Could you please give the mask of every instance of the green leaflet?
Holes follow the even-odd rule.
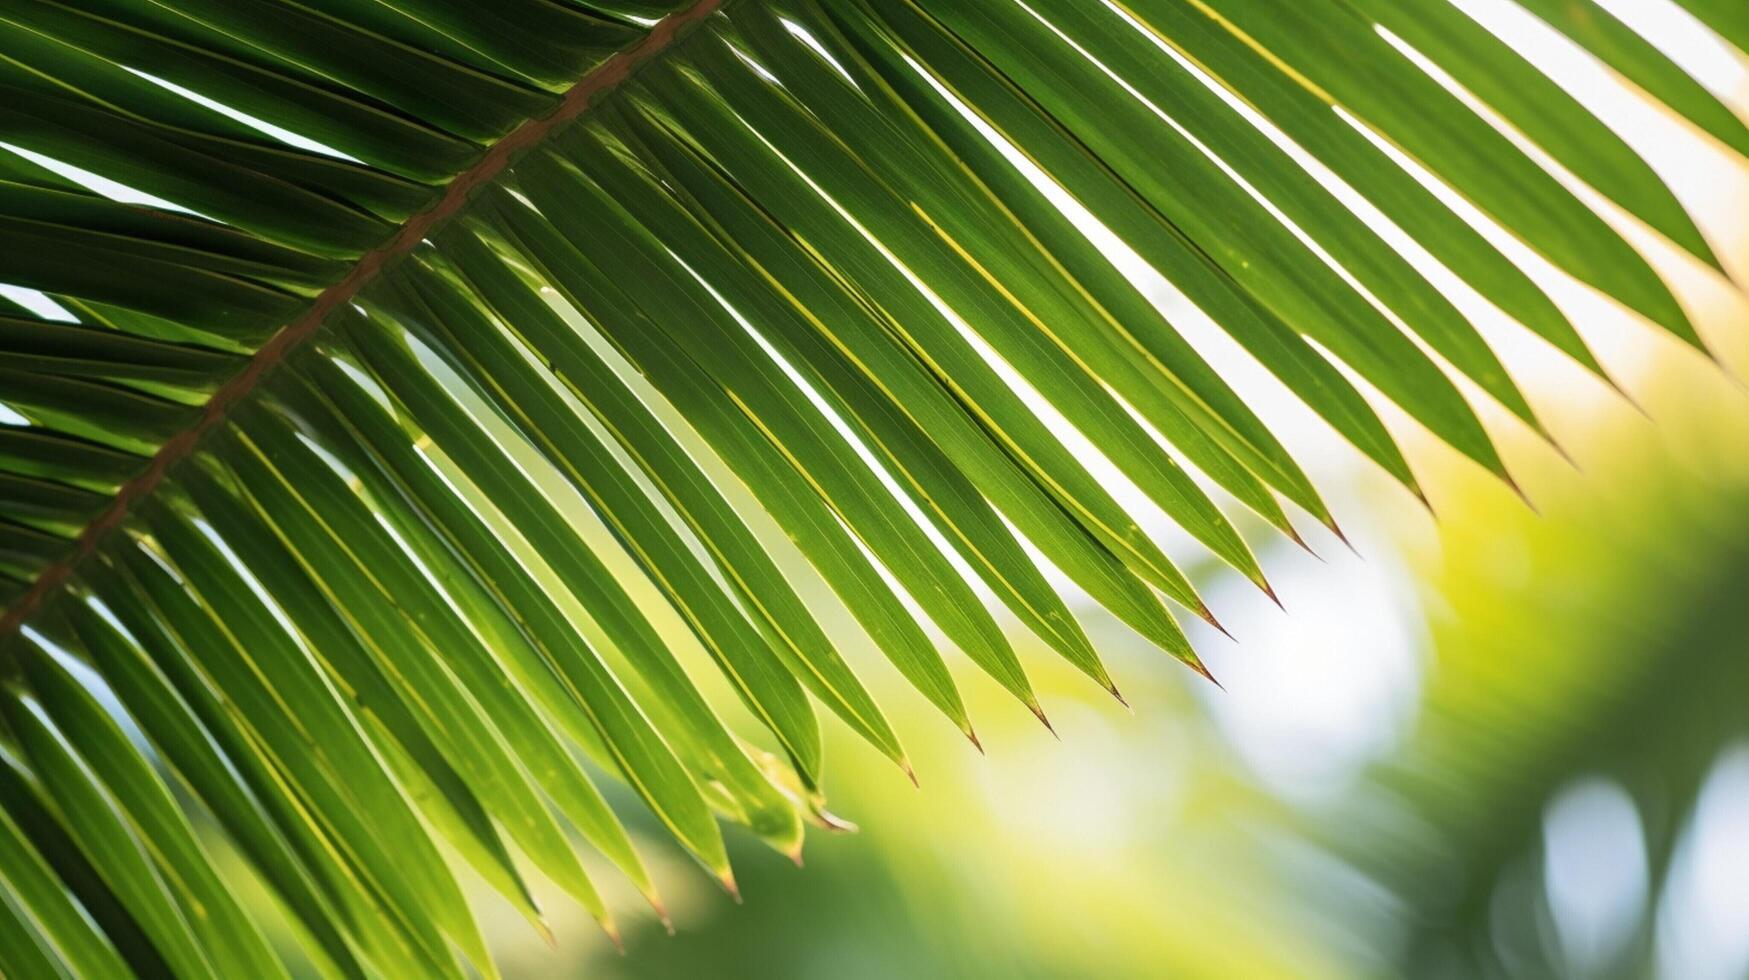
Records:
[[[1166,220],[1098,158],[931,19],[919,16],[908,3],[880,11],[903,37],[961,98],[975,106],[988,124],[1026,152],[1085,207],[1154,266],[1342,434],[1395,477],[1414,489],[1415,481],[1393,440],[1356,390],[1323,357],[1221,269],[1176,227]]]
[[[1187,4],[1146,2],[1118,6],[1157,42],[1171,48],[1279,128],[1403,228],[1444,265],[1512,317],[1597,374],[1603,370],[1565,315],[1533,281],[1474,229],[1357,130],[1334,113],[1318,93],[1278,70],[1267,52],[1257,50]]]
[[[1593,0],[1567,0],[1559,4],[1548,0],[1521,0],[1521,5],[1585,48],[1621,75],[1741,155],[1749,156],[1749,125],[1654,46]]]
[[[1279,9],[1249,0],[1171,0],[1190,5],[1245,41],[1264,50],[1326,101],[1345,108],[1413,156],[1550,261],[1698,347],[1693,327],[1667,288],[1645,261],[1590,211],[1497,132],[1399,54],[1344,2],[1325,0]]]
[[[0,799],[5,800],[5,810],[69,894],[86,913],[132,970],[142,974],[163,974],[170,969],[140,924],[96,869],[41,788],[39,775],[32,771],[16,746],[9,746],[0,753]],[[87,950],[85,955],[99,956],[103,950]]]
[[[67,434],[8,427],[0,430],[0,463],[11,472],[34,478],[55,479],[65,484],[111,493],[144,463],[142,458]]]
[[[1749,51],[1749,12],[1731,0],[1675,0],[1682,6],[1740,50]]]
[[[458,234],[444,243],[462,259],[459,265],[492,304],[527,336],[540,336],[561,382],[633,458],[716,561],[746,608],[758,615],[779,641],[778,652],[793,657],[801,679],[815,695],[901,761],[903,756],[893,735],[854,675],[756,539],[682,447],[602,360],[573,334],[568,340],[555,312],[516,283],[501,263],[475,237]],[[510,356],[511,339],[482,331],[475,342],[494,346],[501,357]]]
[[[441,392],[398,339],[382,335],[379,328],[362,325],[350,334],[366,363],[383,368],[375,374],[427,429],[437,433],[449,452],[457,454],[465,470],[488,491],[525,535],[543,549],[543,554],[575,594],[591,597],[591,614],[609,620],[604,624],[617,645],[674,698],[698,699],[682,670],[638,610],[552,505],[542,497],[449,397]],[[674,831],[713,872],[722,873],[727,867],[719,833],[695,790],[689,792],[685,775],[671,770],[661,774],[660,789],[645,796]],[[770,833],[789,821],[769,812],[758,827]]]
[[[128,824],[124,808],[46,714],[41,705],[20,686],[10,683],[0,697],[0,715],[29,765],[38,773],[47,799],[97,873],[136,920],[169,967],[185,977],[220,977],[189,924],[186,906],[179,902],[166,876],[184,869],[165,869],[154,864],[138,831]]]
[[[7,404],[42,428],[53,430],[124,452],[146,454],[153,452],[155,447],[188,424],[194,411],[189,407],[98,381],[30,373],[0,366],[0,386],[4,386]]]
[[[0,504],[32,527],[63,533],[77,532],[103,506],[107,499],[100,494],[51,482],[24,477],[0,475]]]
[[[949,13],[943,17],[998,68],[1039,99],[1041,105],[1105,160],[1227,273],[1304,335],[1322,344],[1457,449],[1504,477],[1505,471],[1493,444],[1453,384],[1380,312],[1364,303],[1337,301],[1348,290],[1338,274],[1255,204],[1242,188],[1175,131],[1160,126],[1149,111],[1090,63],[1066,57],[1055,35],[1039,24],[1013,31],[984,15]],[[1140,147],[1114,137],[1120,131],[1148,126],[1159,133],[1158,146]],[[1163,155],[1171,170],[1159,168],[1156,157]]]
[[[53,867],[48,864],[8,813],[0,813],[0,878],[6,881],[9,913],[20,925],[18,939],[5,943],[9,947],[23,940],[22,933],[28,930],[42,937],[28,942],[33,948],[40,941],[79,976],[120,975],[127,969],[109,940],[76,904]],[[30,961],[38,966],[47,953]],[[29,951],[21,953],[21,967]],[[19,976],[33,975],[20,971]]]
[[[1624,141],[1551,80],[1448,0],[1417,0],[1411,3],[1382,3],[1375,0],[1347,1],[1439,65],[1463,86],[1501,114],[1569,170],[1701,260],[1719,269],[1719,260],[1669,189]],[[1594,13],[1608,17],[1593,5]],[[1749,130],[1736,126],[1748,138]]]
[[[85,603],[64,603],[62,607],[74,636],[143,731],[151,732],[154,746],[201,799],[257,869],[273,885],[300,926],[308,931],[331,966],[346,977],[362,977],[362,968],[342,934],[341,926],[351,926],[344,918],[337,924],[333,902],[318,890],[317,878],[305,869],[291,846],[255,795],[234,772],[213,736],[205,729],[197,715],[164,674],[117,627]]]
[[[492,632],[507,669],[537,697],[548,718],[582,744],[600,738],[616,760],[637,760],[639,746],[661,743],[595,654],[475,514],[444,487],[440,476],[418,455],[407,436],[346,378],[324,362],[331,372],[320,390],[332,406],[315,404],[293,394],[299,420],[329,434],[346,424],[359,440],[351,458],[377,467],[428,525],[427,535],[439,529],[456,558],[472,567],[482,590],[489,590],[503,617],[513,611],[527,637],[522,644],[499,628]],[[566,816],[655,902],[651,881],[624,830],[587,779],[561,778],[546,784],[549,793]],[[478,594],[457,581],[463,602],[483,621],[499,622]],[[410,523],[414,516],[391,504],[403,533],[428,542],[421,554],[436,557],[435,546]],[[636,761],[620,761],[634,787],[645,782]],[[533,652],[540,662],[530,663],[524,652]],[[350,440],[336,439],[331,445],[346,446]],[[539,651],[524,651],[529,643]]]
[[[285,977],[285,970],[217,874],[173,798],[118,725],[92,695],[42,647],[23,656],[25,677],[35,702],[110,795],[128,831],[137,836],[218,975]],[[74,804],[69,796],[62,803],[63,811]]]
[[[0,970],[10,975],[50,978],[68,977],[57,957],[52,956],[50,947],[29,921],[12,894],[0,894]]]
[[[108,58],[124,57],[139,70],[177,82],[227,105],[273,105],[271,121],[367,161],[387,172],[421,182],[437,181],[465,167],[476,151],[475,145],[406,115],[388,111],[357,93],[310,84],[311,78],[280,65],[203,49],[195,39],[183,40],[170,31],[103,17],[96,10],[73,10],[36,2],[15,12],[16,22],[58,38],[75,39],[81,49]],[[414,210],[425,194],[399,200],[403,212]]]
[[[149,515],[151,530],[172,561],[199,577],[212,612],[197,606],[178,584],[146,567],[151,559],[138,550],[127,554],[135,578],[156,587],[151,597],[160,607],[169,606],[178,629],[193,634],[182,645],[197,658],[217,689],[249,701],[246,718],[279,766],[296,779],[301,791],[316,797],[318,811],[410,929],[417,930],[423,954],[440,963],[449,958],[432,926],[439,927],[472,955],[482,946],[457,885],[410,806],[328,680],[201,532],[161,505]],[[317,727],[325,734],[319,741],[310,734]]]
[[[115,380],[160,382],[209,392],[239,366],[235,358],[203,349],[132,337],[115,331],[12,317],[0,317],[0,365],[18,370]]]

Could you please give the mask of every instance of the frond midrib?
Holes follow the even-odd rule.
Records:
[[[64,557],[43,569],[26,592],[0,615],[0,641],[18,631],[41,604],[70,579],[80,562],[94,551],[110,532],[124,523],[137,502],[149,497],[173,468],[198,448],[205,434],[224,423],[228,416],[282,360],[318,335],[331,312],[347,304],[393,263],[466,208],[474,191],[496,179],[511,163],[580,118],[645,65],[670,53],[710,16],[734,0],[698,0],[654,23],[643,37],[583,74],[550,113],[529,119],[487,147],[472,165],[456,174],[430,206],[409,216],[384,243],[360,256],[342,277],[316,296],[302,314],[283,326],[250,357],[244,367],[209,398],[191,424],[163,443],[141,472],[120,486],[108,505],[85,525]]]

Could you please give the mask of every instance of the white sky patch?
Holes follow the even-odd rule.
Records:
[[[30,420],[3,402],[0,402],[0,425],[15,426],[27,426],[31,424]]]
[[[1654,170],[1714,240],[1737,229],[1729,218],[1749,205],[1730,205],[1719,198],[1749,196],[1739,159],[1709,138],[1695,136],[1698,131],[1656,102],[1650,100],[1578,44],[1509,0],[1461,0],[1459,6],[1482,26],[1518,52],[1625,141]],[[1405,42],[1381,29],[1380,34],[1449,90],[1453,91],[1522,147],[1531,145],[1426,59]],[[1681,53],[1699,54],[1699,58],[1677,57],[1678,64],[1700,78],[1705,68],[1708,34],[1688,39]],[[1594,205],[1599,197],[1536,149],[1531,156],[1568,186],[1581,186],[1581,198]],[[1740,108],[1749,106],[1749,70],[1739,64],[1733,80],[1720,83],[1737,88]],[[1674,6],[1660,0],[1618,0],[1617,7]],[[1607,219],[1613,219],[1613,204],[1600,209]],[[1727,210],[1713,217],[1723,203]]]
[[[138,640],[113,611],[101,599],[94,596],[90,596],[85,599],[86,604],[113,628],[136,646],[140,645]]]
[[[209,109],[293,147],[356,163],[363,162],[330,146],[278,126],[176,84],[136,69],[123,66],[129,72],[188,100]]]
[[[1678,4],[1667,0],[1596,0],[1598,5],[1630,27],[1715,94],[1742,103],[1749,98],[1749,65],[1725,42]]]
[[[1339,107],[1335,111],[1475,228],[1553,299],[1616,378],[1630,382],[1655,362],[1649,354],[1661,340],[1670,340],[1631,313],[1626,312],[1601,291],[1578,280],[1548,261],[1409,157],[1373,132],[1371,128]],[[1689,260],[1676,255],[1676,249],[1571,173],[1457,83],[1455,79],[1400,38],[1380,26],[1379,35],[1500,132],[1645,255],[1657,271],[1669,278]],[[1676,166],[1690,168],[1702,157],[1694,151],[1702,144],[1665,118],[1659,139],[1680,148],[1673,155],[1684,162]],[[1605,81],[1618,89],[1611,99],[1599,99],[1599,105],[1633,105],[1634,101],[1611,78]],[[1700,192],[1715,205],[1721,184],[1713,183]],[[1566,387],[1545,377],[1544,388],[1565,392]],[[1530,374],[1519,373],[1520,383],[1536,380]],[[1506,336],[1525,335],[1526,331],[1506,331]],[[1526,362],[1516,359],[1507,361],[1509,367]],[[1539,70],[1550,72],[1548,65],[1538,62]],[[1675,185],[1674,173],[1662,174]],[[1642,99],[1639,109],[1650,111]],[[1523,35],[1510,35],[1521,42]]]
[[[32,288],[0,283],[0,296],[15,303],[43,319],[60,322],[79,323],[78,318],[70,311],[41,291]]]
[[[121,203],[134,204],[198,216],[197,212],[151,194],[138,190],[98,174],[22,147],[0,141],[0,146],[95,193]]]
[[[154,751],[135,721],[127,712],[114,691],[103,677],[83,660],[29,625],[20,626],[20,632],[38,646],[102,705],[106,712],[122,729],[125,736],[144,754],[152,755]]]
[[[1544,810],[1544,887],[1562,951],[1579,977],[1601,976],[1621,953],[1644,909],[1648,892],[1648,872],[1644,833],[1634,800],[1617,784],[1600,779],[1585,779],[1562,790]]]
[[[767,81],[781,86],[780,80],[754,58],[735,45],[731,43],[727,45],[739,60]]]
[[[303,643],[302,635],[278,603],[271,592],[259,581],[250,567],[222,536],[204,518],[189,522],[221,553],[223,558],[286,633],[301,647]]]
[[[1289,615],[1271,615],[1275,608],[1239,575],[1224,575],[1204,591],[1210,605],[1229,610],[1241,643],[1221,643],[1212,629],[1198,622],[1187,623],[1193,641],[1226,691],[1200,684],[1194,688],[1228,742],[1264,784],[1288,800],[1313,807],[1343,799],[1372,762],[1394,749],[1406,734],[1417,710],[1425,639],[1421,608],[1407,585],[1411,577],[1384,551],[1367,547],[1364,560],[1345,550],[1330,549],[1325,562],[1297,548],[1273,550],[1271,576],[1288,606]]]
[[[333,358],[331,362],[338,367],[391,416],[400,417],[390,398],[370,375],[344,359]]]
[[[139,550],[150,561],[165,575],[177,584],[186,588],[188,584],[180,570],[161,550],[162,544],[153,539],[141,539]]]
[[[1715,764],[1675,853],[1659,911],[1657,930],[1657,959],[1660,977],[1672,980],[1736,980],[1749,971],[1749,744],[1739,742]]]
[[[788,32],[810,48],[825,61],[852,86],[860,89],[850,74],[843,66],[811,33],[801,26],[787,19],[779,19]]]

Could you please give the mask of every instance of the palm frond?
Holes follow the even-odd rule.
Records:
[[[1605,371],[1555,302],[1425,182],[1423,171],[1555,267],[1697,348],[1701,338],[1652,266],[1554,174],[1427,70],[1429,62],[1565,171],[1702,264],[1719,262],[1673,194],[1613,131],[1448,0],[1110,0],[846,0],[507,0],[503,3],[222,0],[17,0],[0,11],[0,277],[18,300],[0,316],[0,405],[24,421],[0,429],[0,972],[272,977],[284,968],[216,873],[171,782],[199,802],[282,904],[322,967],[339,975],[451,975],[495,969],[447,854],[468,865],[544,932],[513,847],[613,930],[609,909],[567,839],[572,827],[661,910],[653,880],[592,774],[619,777],[702,866],[733,890],[720,819],[799,857],[805,823],[826,824],[818,703],[908,772],[903,744],[783,564],[792,545],[892,664],[950,722],[977,740],[943,650],[952,648],[1045,719],[990,600],[1099,685],[1118,690],[1047,570],[1055,570],[1167,654],[1203,669],[1172,609],[1215,621],[1190,581],[1098,475],[1106,460],[1209,553],[1268,591],[1263,570],[1218,498],[1298,541],[1290,509],[1341,533],[1302,467],[1121,264],[1126,248],[1170,282],[1361,452],[1418,495],[1416,476],[1351,374],[1488,471],[1511,478],[1455,376],[1546,437],[1532,406],[1455,303],[1329,188],[1333,175],[1500,309],[1607,382]],[[1727,147],[1749,149],[1743,121],[1602,9],[1522,0],[1525,7]],[[1735,5],[1686,0],[1695,16],[1742,44]],[[704,684],[663,624],[677,622],[727,685]]]

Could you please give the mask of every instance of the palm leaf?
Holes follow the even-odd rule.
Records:
[[[933,2],[929,0],[512,0],[502,3],[221,0],[18,0],[0,11],[0,275],[18,301],[0,312],[0,405],[23,421],[0,429],[0,971],[268,976],[284,970],[215,871],[181,798],[196,800],[279,901],[323,970],[354,976],[495,971],[448,852],[545,931],[516,852],[615,930],[567,825],[665,913],[643,860],[595,780],[619,778],[685,849],[733,891],[719,820],[738,824],[798,858],[806,823],[826,825],[818,704],[908,772],[904,747],[787,562],[797,553],[900,675],[975,742],[948,655],[955,651],[1045,719],[995,607],[1115,696],[1117,687],[1046,570],[1056,571],[1164,652],[1203,670],[1176,615],[1215,619],[1189,579],[1102,481],[1107,461],[1203,549],[1268,591],[1268,580],[1224,501],[1297,541],[1294,513],[1341,533],[1301,466],[1123,267],[1126,249],[1154,268],[1367,457],[1417,495],[1418,481],[1353,376],[1490,472],[1512,479],[1455,376],[1546,437],[1533,408],[1458,307],[1297,158],[1306,153],[1512,318],[1606,381],[1602,367],[1549,296],[1398,161],[1408,158],[1544,259],[1693,346],[1699,335],[1649,264],[1559,180],[1417,64],[1430,60],[1563,168],[1701,263],[1718,261],[1674,196],[1612,131],[1447,0]],[[1728,147],[1746,148],[1743,122],[1630,30],[1601,12],[1526,1],[1526,8]],[[1690,2],[1694,15],[1741,44],[1731,5]]]

